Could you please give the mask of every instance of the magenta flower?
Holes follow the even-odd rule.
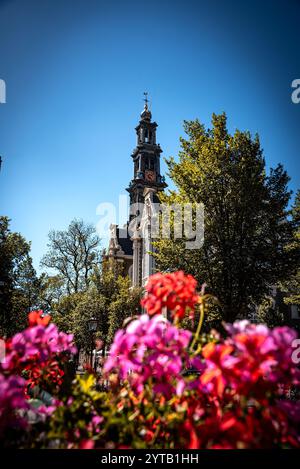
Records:
[[[212,396],[216,395],[220,398],[227,398],[232,392],[234,396],[247,395],[259,400],[265,397],[267,390],[280,395],[280,386],[299,384],[300,373],[298,368],[292,361],[292,343],[297,336],[295,331],[286,327],[278,327],[271,330],[267,326],[251,324],[245,320],[236,322],[232,325],[228,324],[226,328],[230,336],[220,344],[207,344],[202,351],[202,360],[198,358],[194,359],[193,366],[201,372],[200,376],[191,383],[190,387]]]
[[[296,331],[287,327],[278,327],[271,329],[264,325],[259,325],[251,324],[247,321],[236,322],[232,325],[227,325],[227,329],[230,334],[228,341],[236,350],[235,355],[239,354],[241,363],[240,368],[244,370],[241,374],[242,379],[246,381],[251,379],[255,382],[260,376],[265,381],[284,384],[285,383],[295,384],[299,383],[300,377],[300,373],[298,369],[292,361],[292,355],[293,351],[292,344],[297,337]]]
[[[6,377],[0,373],[0,437],[4,433],[7,428],[16,427],[24,427],[26,424],[25,420],[20,417],[16,412],[22,410],[27,410],[29,407],[28,403],[25,398],[24,389],[26,385],[26,381],[22,378],[14,375]]]
[[[21,332],[16,334],[12,339],[7,355],[1,367],[5,370],[11,370],[19,364],[24,364],[31,360],[35,360],[39,363],[44,363],[45,362],[54,355],[59,354],[63,352],[76,353],[76,348],[73,343],[73,335],[59,332],[55,324],[51,324],[46,327],[39,325],[32,327],[30,327]]]
[[[169,395],[176,393],[181,394],[184,388],[184,381],[181,375],[183,369],[187,362],[187,348],[191,337],[191,333],[185,330],[181,330],[171,324],[162,315],[156,315],[151,318],[147,315],[141,315],[138,319],[134,320],[127,326],[126,330],[119,330],[116,335],[110,351],[110,355],[105,364],[104,369],[106,373],[113,371],[117,372],[121,380],[128,379],[134,390],[138,393],[142,392],[146,383],[150,380],[153,382],[153,388],[154,392]]]

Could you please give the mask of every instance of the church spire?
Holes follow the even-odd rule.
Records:
[[[148,106],[149,101],[147,92],[144,92],[144,106],[138,126],[136,128],[137,144],[132,154],[134,165],[133,178],[128,189],[131,195],[131,203],[135,201],[138,193],[140,194],[138,198],[141,199],[141,195],[145,187],[149,187],[154,188],[158,191],[162,191],[166,186],[164,178],[160,172],[160,155],[162,151],[161,147],[156,141],[157,123],[152,121],[152,115]]]
[[[149,103],[148,96],[148,92],[144,92],[144,108],[141,114],[141,119],[145,121],[149,121],[150,122],[152,117],[151,113],[148,107],[148,101]]]

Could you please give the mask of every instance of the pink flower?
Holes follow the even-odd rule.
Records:
[[[79,444],[79,449],[86,449],[84,450],[92,449],[94,448],[94,444],[95,444],[93,440],[91,439],[86,439],[82,440]]]
[[[290,420],[298,424],[300,424],[300,402],[297,402],[285,400],[281,400],[277,402],[277,407],[283,411],[288,417]]]
[[[266,399],[266,395],[271,392],[280,395],[280,385],[299,384],[299,371],[292,361],[292,343],[296,336],[296,332],[286,327],[271,329],[264,325],[251,324],[247,321],[240,321],[226,327],[230,336],[220,344],[210,343],[203,348],[202,355],[203,359],[195,358],[193,365],[201,374],[190,384],[192,389],[196,388],[201,392],[223,399],[235,396],[236,400],[240,396],[251,396],[259,401]]]
[[[191,337],[191,333],[185,330],[181,330],[172,325],[162,315],[157,315],[151,318],[147,315],[141,315],[139,318],[133,321],[127,326],[126,330],[119,330],[116,335],[110,351],[110,355],[105,364],[104,369],[106,373],[113,371],[117,372],[121,380],[128,379],[131,384],[138,394],[144,389],[144,385],[151,379],[154,384],[154,392],[170,395],[177,392],[182,392],[184,387],[181,373],[187,361],[187,348]]]
[[[26,382],[23,378],[14,375],[6,377],[0,373],[0,437],[4,433],[7,428],[16,426],[25,427],[27,423],[15,412],[18,410],[27,410],[29,407],[28,403],[25,398],[25,391]]]
[[[256,382],[260,379],[265,382],[278,383],[284,384],[288,382],[296,384],[299,383],[300,372],[292,361],[292,343],[297,336],[297,332],[287,327],[276,327],[273,330],[264,325],[259,325],[251,324],[247,321],[235,322],[232,326],[227,325],[227,329],[230,333],[230,338],[227,340],[236,348],[236,353],[240,358],[240,376],[243,380]]]
[[[76,353],[76,348],[73,343],[73,335],[59,332],[55,324],[51,324],[46,327],[39,325],[27,328],[13,337],[9,346],[7,355],[2,365],[3,370],[12,370],[20,365],[33,360],[41,364],[45,362],[54,355],[65,352]]]
[[[2,412],[4,408],[28,408],[25,398],[24,393],[24,389],[26,385],[26,381],[22,378],[14,375],[7,377],[0,374],[0,412]]]

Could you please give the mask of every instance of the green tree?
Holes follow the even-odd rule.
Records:
[[[42,273],[39,279],[40,283],[39,300],[41,309],[50,314],[52,310],[55,310],[60,301],[65,295],[65,283],[61,276],[57,275],[52,276],[45,273]]]
[[[8,217],[1,216],[0,219],[0,313],[0,333],[10,335],[26,325],[28,311],[36,306],[39,289],[39,282],[32,264],[32,260],[29,254],[30,250],[30,244],[19,233],[11,232],[9,227],[10,221]]]
[[[109,324],[107,342],[110,344],[113,340],[115,334],[118,329],[122,328],[125,320],[129,317],[136,315],[140,310],[141,289],[137,288],[131,288],[131,281],[128,277],[124,278],[119,276],[116,281],[117,294],[114,299],[111,303],[109,309]]]
[[[69,225],[67,230],[59,231],[52,230],[49,235],[48,253],[41,259],[41,266],[55,271],[56,275],[63,280],[67,294],[77,293],[88,288],[90,276],[94,268],[99,262],[100,257],[99,248],[100,241],[95,229],[92,225],[86,224],[81,220],[74,219]]]
[[[283,289],[286,293],[285,302],[287,304],[296,304],[300,309],[300,268],[299,263],[297,270],[289,277],[287,281],[283,283]],[[295,199],[294,204],[292,208],[292,221],[294,229],[294,236],[292,241],[286,250],[291,251],[296,251],[300,257],[300,190],[298,190]]]
[[[108,314],[106,310],[105,300],[103,296],[99,295],[94,285],[90,285],[89,289],[85,292],[73,294],[64,298],[59,305],[59,315],[53,316],[56,323],[59,316],[59,325],[65,330],[74,334],[76,344],[79,350],[84,350],[89,352],[93,346],[95,335],[92,331],[89,330],[89,321],[92,317],[97,320],[98,327],[96,336],[105,340],[108,326],[107,323],[107,318]]]
[[[257,310],[257,319],[261,322],[265,322],[271,327],[283,325],[288,325],[299,330],[299,321],[292,317],[291,305],[297,305],[300,309],[300,269],[299,265],[300,251],[300,191],[298,191],[293,205],[291,211],[292,216],[291,221],[293,227],[294,235],[291,243],[286,246],[286,250],[288,253],[292,252],[295,259],[295,266],[299,267],[292,273],[289,272],[288,278],[282,282],[278,282],[275,297],[273,290],[273,294],[268,296],[262,301]]]
[[[171,239],[160,239],[155,244],[157,250],[156,259],[158,269],[164,271],[181,269],[194,275],[200,283],[206,282],[208,291],[212,292],[220,301],[220,318],[230,322],[238,316],[245,317],[249,311],[249,306],[259,302],[268,292],[270,286],[285,278],[288,272],[293,268],[295,260],[294,251],[286,252],[286,246],[290,243],[292,235],[292,225],[289,221],[287,208],[291,193],[287,187],[289,178],[281,164],[270,170],[270,174],[266,176],[265,163],[258,136],[252,138],[249,132],[242,132],[237,129],[233,135],[228,134],[225,114],[218,115],[212,114],[212,129],[207,130],[197,121],[186,121],[183,125],[189,139],[181,139],[181,149],[178,163],[172,157],[167,162],[169,173],[177,189],[162,196],[162,202],[171,205],[175,203],[203,203],[205,208],[205,239],[202,248],[195,250],[186,249],[185,240]]]
[[[101,265],[100,269],[98,265],[91,276],[88,289],[84,291],[63,296],[57,303],[53,303],[53,309],[52,313],[53,319],[61,329],[67,332],[72,332],[75,336],[75,341],[78,348],[89,352],[94,338],[96,337],[102,340],[104,349],[110,344],[117,329],[121,327],[125,318],[133,316],[137,311],[141,295],[140,289],[131,289],[129,278],[116,273],[115,269],[105,261]],[[88,322],[93,316],[97,321],[97,331],[95,335],[89,329]]]

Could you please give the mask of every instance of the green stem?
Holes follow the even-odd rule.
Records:
[[[200,305],[200,315],[198,324],[196,332],[190,348],[193,349],[198,340],[201,330],[204,318],[205,309],[204,306],[204,301],[202,298],[202,301]]]

